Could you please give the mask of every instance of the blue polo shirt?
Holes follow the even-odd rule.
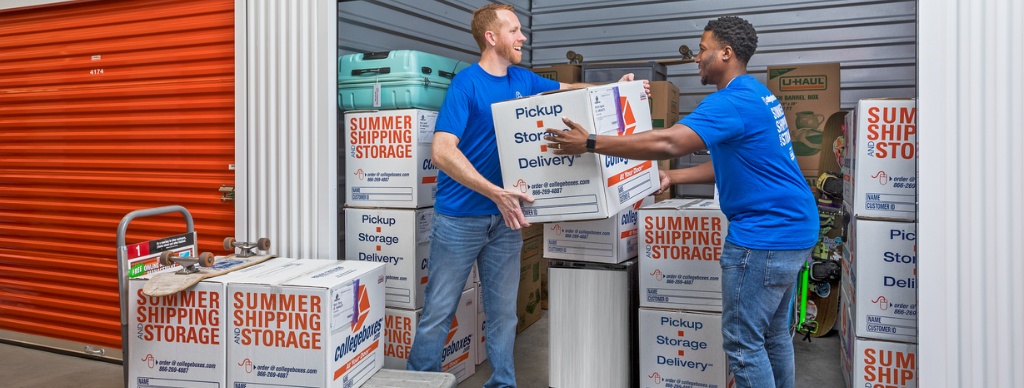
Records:
[[[814,245],[818,237],[819,222],[815,200],[801,173],[796,160],[784,111],[779,102],[765,86],[749,75],[734,78],[727,87],[704,98],[696,110],[679,122],[696,131],[710,149],[722,211],[730,221],[727,240],[737,245],[752,249],[773,250],[804,249]]]
[[[497,186],[503,187],[491,107],[492,103],[528,96],[559,89],[560,83],[543,78],[528,70],[509,66],[507,76],[498,77],[489,74],[476,63],[457,74],[450,85],[436,121],[435,132],[448,132],[460,138],[458,148],[481,175]],[[434,208],[436,212],[450,216],[474,216],[500,214],[497,205],[487,197],[468,188],[441,171],[438,175],[438,182]]]

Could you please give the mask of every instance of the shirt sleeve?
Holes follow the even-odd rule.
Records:
[[[744,124],[734,106],[725,98],[718,97],[713,94],[705,98],[694,111],[679,122],[695,131],[704,141],[708,147],[727,142],[740,136],[744,131]]]
[[[546,92],[560,89],[560,83],[556,81],[544,78],[529,70],[525,70],[526,75],[531,82],[531,95],[534,95]]]
[[[449,87],[439,112],[435,127],[435,132],[449,132],[461,139],[467,127],[471,101],[468,94],[463,88],[453,84]]]

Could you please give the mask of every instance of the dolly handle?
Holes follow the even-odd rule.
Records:
[[[166,213],[179,212],[184,216],[188,233],[194,232],[194,224],[193,219],[189,211],[183,207],[178,205],[132,211],[123,218],[120,223],[117,230],[117,244],[118,248],[125,246],[125,237],[128,225],[131,221],[138,218],[166,214]]]

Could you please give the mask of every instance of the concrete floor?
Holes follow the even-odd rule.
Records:
[[[100,388],[123,387],[123,377],[120,365],[0,343],[0,386],[7,388],[33,388],[37,387],[58,388],[68,387],[85,388]],[[812,343],[794,340],[797,369],[796,388],[814,387],[839,388],[845,386],[841,372],[839,342],[838,335],[814,339]],[[547,310],[542,318],[532,326],[518,335],[514,351],[518,385],[523,388],[538,388],[547,387],[548,368],[548,327]],[[487,361],[477,366],[476,374],[459,384],[457,388],[472,388],[481,387],[489,377],[491,372]]]

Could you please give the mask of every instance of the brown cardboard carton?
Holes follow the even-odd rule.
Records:
[[[547,310],[548,308],[548,273],[547,269],[548,265],[548,259],[541,258],[541,305],[542,309]]]
[[[577,83],[581,82],[581,65],[564,64],[560,65],[555,65],[548,67],[529,69],[533,72],[545,78],[564,83]]]
[[[778,98],[784,110],[791,137],[793,148],[800,168],[809,185],[813,187],[818,174],[821,144],[824,124],[827,118],[840,109],[840,63],[835,63],[823,64],[782,66],[768,66],[767,88]]]
[[[651,108],[652,126],[655,128],[665,128],[673,126],[679,119],[679,89],[669,81],[654,81],[649,83],[651,92],[649,100]]]
[[[542,237],[537,237],[524,242],[521,254],[521,269],[517,305],[517,314],[518,322],[516,332],[521,332],[541,318],[541,283]]]
[[[534,223],[527,227],[521,228],[521,235],[524,242],[534,237],[539,236],[543,234],[543,223]]]

